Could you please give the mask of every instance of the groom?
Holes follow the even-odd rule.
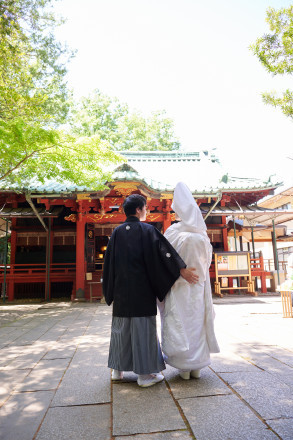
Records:
[[[125,222],[115,229],[108,244],[104,262],[103,285],[103,291],[107,305],[113,304],[112,328],[108,363],[108,367],[112,369],[112,380],[122,380],[124,371],[132,371],[138,374],[138,385],[142,387],[149,387],[163,380],[164,376],[160,373],[165,367],[156,331],[156,316],[157,312],[156,299],[162,300],[180,275],[190,283],[195,284],[198,279],[194,268],[186,268],[186,265],[175,250],[160,232],[150,224],[143,223],[146,219],[146,201],[144,197],[135,193],[126,198],[122,207],[127,217]]]

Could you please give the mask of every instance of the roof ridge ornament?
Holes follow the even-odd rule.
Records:
[[[120,167],[115,168],[115,171],[113,172],[120,171],[129,171],[134,172],[138,174],[138,171],[131,166],[127,163],[126,162],[119,166]]]

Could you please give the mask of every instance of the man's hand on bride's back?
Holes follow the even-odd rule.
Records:
[[[181,276],[188,282],[191,284],[195,284],[198,282],[199,278],[199,277],[196,273],[196,268],[182,268],[180,271]]]

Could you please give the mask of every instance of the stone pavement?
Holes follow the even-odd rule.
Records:
[[[216,314],[216,331],[221,349],[221,354],[213,355],[211,367],[203,369],[201,379],[182,380],[175,369],[169,367],[164,371],[165,381],[147,389],[137,387],[135,373],[126,373],[123,382],[111,383],[107,360],[111,318],[111,309],[103,304],[61,303],[18,305],[0,305],[0,440],[7,440],[181,440],[193,439],[202,440],[254,440],[293,439],[293,319],[282,317],[281,302],[279,295],[254,297],[236,295],[214,299]]]

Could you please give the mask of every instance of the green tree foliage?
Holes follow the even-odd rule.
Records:
[[[87,97],[82,98],[78,101],[72,101],[72,116],[71,121],[72,131],[76,134],[86,136],[97,135],[102,139],[108,141],[111,145],[115,145],[119,139],[119,123],[129,111],[127,105],[120,104],[117,98],[112,99],[99,91],[100,90],[96,90]]]
[[[255,42],[251,49],[269,73],[276,75],[293,74],[293,5],[288,8],[282,8],[278,10],[271,8],[267,9],[267,15],[266,20],[269,25],[270,33],[264,35]],[[280,97],[273,93],[263,93],[263,99],[265,103],[269,104],[281,109],[286,116],[293,118],[293,92],[288,89]]]
[[[62,22],[56,19],[51,11],[52,0],[0,0],[0,6],[0,82],[1,92],[0,99],[1,111],[0,115],[2,120],[7,121],[20,117],[32,122],[36,120],[53,124],[64,120],[68,111],[66,83],[65,81],[66,65],[73,53],[54,39],[54,28]]]
[[[152,113],[150,117],[145,118],[140,112],[130,112],[128,106],[119,102],[117,98],[112,98],[96,90],[87,97],[82,98],[81,100],[73,105],[71,125],[73,132],[79,135],[88,136],[95,134],[99,136],[102,140],[109,142],[113,149],[117,151],[130,150],[175,150],[179,149],[180,145],[174,134],[174,122],[169,118],[167,118],[164,111]]]
[[[110,149],[108,144],[96,136],[86,137],[75,137],[57,130],[42,128],[41,124],[36,123],[29,125],[22,121],[18,121],[12,128],[8,123],[4,130],[0,126],[0,161],[1,165],[0,180],[5,180],[5,186],[14,185],[15,188],[26,188],[33,182],[44,182],[51,180],[72,185],[83,186],[89,189],[100,189],[104,187],[103,182],[110,180],[110,172],[105,171],[106,167],[114,162],[120,163],[122,159]]]
[[[106,143],[101,141],[98,136],[79,137],[62,132],[58,127],[66,121],[69,108],[68,92],[66,86],[66,66],[73,53],[54,38],[54,28],[62,22],[56,19],[51,9],[53,0],[0,0],[0,181],[5,179],[5,185],[25,186],[32,178],[42,182],[48,179],[66,181],[94,189],[103,187],[98,182],[106,181],[109,176],[102,171],[102,165],[114,161],[120,161],[119,156],[114,154]]]

